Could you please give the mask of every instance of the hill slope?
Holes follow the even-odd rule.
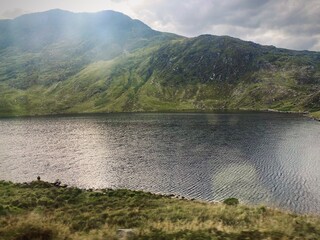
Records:
[[[262,206],[258,207],[235,206],[218,203],[214,204],[172,198],[168,196],[162,196],[137,191],[104,189],[99,191],[90,191],[74,188],[63,188],[55,187],[50,183],[39,181],[26,184],[16,184],[0,181],[0,196],[5,196],[0,199],[0,231],[1,239],[97,239],[124,239],[117,233],[118,229],[130,229],[131,239],[191,239],[276,239],[320,239],[320,217],[301,216],[270,209]]]
[[[0,115],[26,115],[89,112],[132,111],[208,111],[218,109],[251,109],[260,110],[269,108],[286,111],[320,111],[320,52],[295,51],[260,45],[225,36],[204,35],[194,38],[186,38],[166,33],[161,33],[153,30],[138,20],[133,20],[123,14],[109,11],[92,14],[76,14],[59,10],[53,10],[48,12],[26,15],[13,20],[0,20],[0,28],[4,34],[0,35]]]

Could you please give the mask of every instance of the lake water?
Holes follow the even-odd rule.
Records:
[[[97,115],[0,119],[0,179],[21,182],[35,180],[39,174],[43,180],[52,181],[58,178],[64,183],[85,188],[125,188],[150,191],[157,193],[172,193],[191,198],[207,200],[222,200],[228,197],[238,197],[243,203],[262,204],[303,213],[320,213],[320,123],[301,116],[275,113],[218,113],[214,114],[192,113],[150,113],[124,114]]]

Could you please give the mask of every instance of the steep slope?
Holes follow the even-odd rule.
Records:
[[[63,106],[69,106],[66,112],[80,112],[87,111],[91,112],[126,111],[182,111],[228,109],[251,109],[258,110],[271,108],[286,111],[295,111],[318,110],[320,106],[319,101],[320,80],[319,63],[319,53],[291,51],[262,46],[250,42],[246,42],[228,37],[201,36],[196,38],[176,40],[158,47],[144,49],[112,61],[93,64],[48,94],[52,99],[56,96],[65,100]],[[55,108],[55,112],[59,112],[59,108]]]
[[[166,39],[177,38],[172,34],[165,34],[153,30],[138,20],[134,20],[123,14],[111,11],[105,11],[94,14],[88,13],[81,13],[77,14],[60,10],[52,10],[47,12],[25,15],[12,20],[6,20],[0,21],[0,27],[1,31],[0,40],[0,82],[6,82],[9,86],[20,89],[26,89],[36,84],[47,85],[64,80],[78,72],[85,66],[98,60],[108,60],[136,49],[157,43]]]
[[[173,34],[166,34],[155,31],[145,24],[138,20],[134,20],[127,16],[121,13],[108,10],[96,13],[74,13],[57,9],[44,12],[24,15],[13,20],[0,20],[0,28],[2,33],[0,37],[0,50],[10,47],[14,47],[20,50],[30,52],[36,52],[48,47],[55,47],[52,45],[64,43],[69,46],[78,47],[75,43],[85,42],[87,48],[83,49],[85,51],[95,59],[101,58],[108,59],[120,53],[144,46],[150,44],[150,39],[154,41],[161,37],[168,38],[177,37]],[[111,47],[116,48],[110,54]],[[97,56],[97,53],[102,51],[103,54]],[[119,53],[115,54],[116,49]]]
[[[274,108],[284,110],[320,109],[319,99],[315,96],[319,95],[320,74],[320,54],[313,52],[303,52],[280,49],[273,47],[260,45],[228,37],[219,37],[206,35],[192,39],[184,40],[162,47],[155,56],[151,65],[158,66],[154,69],[163,85],[175,88],[182,88],[186,85],[196,85],[205,86],[205,90],[198,89],[198,94],[194,95],[198,106],[200,103],[204,109],[217,108],[238,108],[259,109]],[[218,101],[216,105],[209,101],[210,100]]]
[[[10,47],[3,44],[3,48],[0,52],[0,115],[24,115],[89,112],[132,111],[208,111],[218,109],[246,109],[254,110],[273,109],[285,111],[320,111],[320,53],[305,51],[294,51],[256,44],[225,36],[204,35],[194,38],[186,38],[154,31],[142,23],[115,12],[103,12],[95,14],[75,14],[58,10],[24,16],[25,20],[16,25],[35,28],[34,35],[18,33],[28,39],[24,45],[23,40],[9,41]],[[40,35],[35,45],[33,41],[47,23],[42,26],[38,22],[44,22],[48,19],[54,18],[58,21],[47,21],[59,24],[49,28],[55,29],[50,37]],[[0,29],[9,21],[0,22]],[[1,37],[0,42],[6,42],[6,37]],[[10,23],[20,20],[19,18]],[[23,22],[29,23],[24,26]]]

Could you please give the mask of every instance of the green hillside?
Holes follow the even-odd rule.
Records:
[[[26,15],[13,20],[0,20],[1,35],[0,40],[0,115],[4,116],[94,112],[169,111],[210,111],[220,109],[264,110],[269,109],[284,111],[306,111],[313,112],[315,117],[320,110],[320,53],[315,52],[280,49],[270,46],[264,46],[226,36],[201,35],[195,38],[187,38],[167,33],[156,32],[138,20],[134,20],[120,13],[108,11],[93,14],[85,13],[77,14],[59,10],[53,10],[48,12]]]

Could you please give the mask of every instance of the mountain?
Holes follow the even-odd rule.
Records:
[[[47,12],[25,15],[17,18],[11,21],[5,20],[0,22],[0,28],[1,32],[0,41],[0,63],[1,72],[0,81],[10,81],[9,85],[21,89],[25,89],[37,84],[50,84],[53,82],[64,80],[77,73],[84,67],[93,62],[101,60],[108,60],[127,52],[153,44],[157,44],[157,42],[174,38],[174,35],[164,34],[153,30],[138,20],[134,20],[120,13],[109,11],[100,12],[95,14],[86,13],[78,14],[60,10],[52,10]]]
[[[261,45],[226,36],[203,35],[193,38],[188,38],[169,33],[164,33],[153,30],[142,22],[113,11],[105,11],[97,13],[75,13],[59,10],[52,10],[47,12],[24,15],[13,20],[0,20],[0,116],[95,112],[170,111],[208,111],[220,109],[233,109],[260,110],[271,109],[285,111],[305,111],[316,112],[320,111],[320,52],[296,51]]]

